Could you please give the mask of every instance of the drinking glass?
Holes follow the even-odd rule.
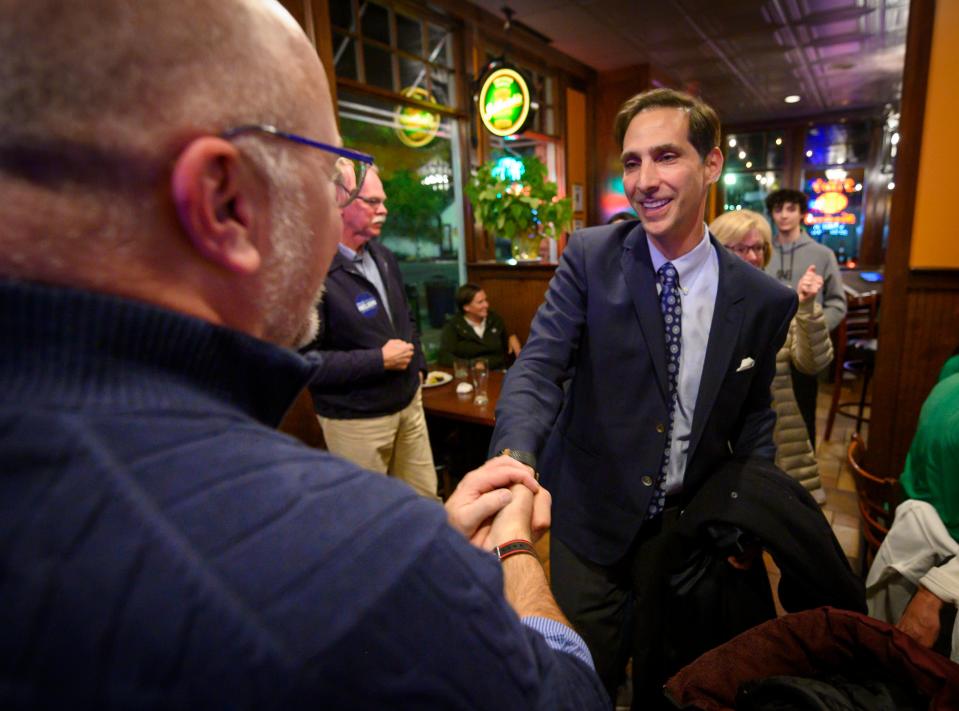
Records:
[[[454,358],[453,361],[454,377],[457,379],[465,379],[470,377],[469,364],[469,360],[462,358]]]
[[[487,358],[475,358],[470,363],[470,371],[474,389],[474,404],[481,406],[488,404],[488,389],[489,367]]]

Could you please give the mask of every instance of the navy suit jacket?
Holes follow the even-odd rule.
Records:
[[[580,555],[605,566],[621,558],[636,537],[660,472],[668,410],[664,329],[646,235],[639,221],[582,230],[572,236],[532,325],[528,343],[507,376],[496,411],[497,421],[490,452],[507,447],[536,453],[543,482],[553,495],[553,534]],[[683,496],[689,496],[728,455],[774,458],[772,435],[775,420],[770,391],[777,352],[782,345],[798,302],[795,293],[725,250],[711,237],[720,261],[716,302],[693,421],[684,482]],[[748,357],[753,367],[739,368]]]

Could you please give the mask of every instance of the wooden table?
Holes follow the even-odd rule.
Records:
[[[442,495],[444,499],[451,493],[459,479],[469,471],[478,467],[486,460],[495,422],[495,408],[501,391],[505,371],[490,371],[487,394],[489,399],[486,405],[478,406],[473,403],[473,391],[460,395],[456,393],[456,387],[463,379],[456,379],[443,385],[423,389],[423,402],[434,459],[440,467]],[[430,370],[439,370],[452,374],[452,368],[432,366]]]
[[[459,383],[465,381],[456,379],[443,385],[423,389],[423,403],[425,414],[432,417],[471,423],[493,428],[495,424],[495,409],[501,390],[506,371],[492,370],[489,375],[488,386],[488,404],[479,407],[473,403],[474,391],[464,394],[457,394],[456,388]],[[438,370],[452,374],[452,368],[434,365],[430,370]]]
[[[861,276],[862,271],[879,271],[875,269],[858,269],[854,270],[842,270],[841,275],[844,289],[847,293],[859,296],[873,292],[881,294],[883,290],[883,281],[873,282],[864,280]]]

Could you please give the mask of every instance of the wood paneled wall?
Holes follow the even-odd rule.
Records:
[[[935,383],[938,372],[946,358],[959,342],[959,270],[922,271],[910,268],[912,230],[916,215],[916,196],[924,136],[923,129],[926,111],[927,82],[954,81],[954,77],[929,75],[931,46],[937,6],[936,0],[911,0],[903,89],[900,149],[895,179],[896,187],[891,206],[889,243],[886,260],[886,279],[880,316],[880,331],[876,365],[867,465],[881,475],[897,476],[901,473],[922,404]],[[945,243],[955,239],[956,218],[954,214],[938,228],[938,239]],[[953,140],[938,150],[954,152],[953,164],[959,161],[959,143]],[[953,53],[959,52],[959,47],[954,42],[949,46]]]
[[[566,194],[572,199],[576,184],[584,192],[582,209],[577,210],[574,201],[574,220],[582,220],[584,225],[591,208],[591,201],[586,191],[588,183],[587,159],[588,155],[587,108],[587,98],[585,92],[567,88],[566,93],[566,161],[568,188]]]
[[[300,25],[313,44],[322,63],[326,73],[331,95],[333,106],[337,105],[336,82],[334,70],[332,40],[331,30],[329,20],[329,2],[338,0],[280,0],[281,3]]]

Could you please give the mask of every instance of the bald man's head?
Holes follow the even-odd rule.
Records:
[[[286,61],[290,54],[310,49],[307,40],[278,4],[256,0],[195,0],[188,3],[169,0],[87,0],[65,3],[58,0],[4,0],[0,10],[0,147],[53,141],[149,153],[157,143],[190,129],[210,130],[252,121],[285,124],[305,110],[294,89],[308,83],[304,72]]]
[[[0,274],[100,290],[160,303],[279,342],[290,342],[315,298],[340,230],[331,181],[334,157],[268,136],[249,134],[225,141],[216,137],[228,128],[247,124],[270,124],[329,143],[339,142],[323,67],[299,26],[275,0],[101,0],[1,0],[0,5],[0,190],[16,199],[0,204]],[[332,248],[318,237],[332,234]],[[285,324],[277,315],[288,311]]]

